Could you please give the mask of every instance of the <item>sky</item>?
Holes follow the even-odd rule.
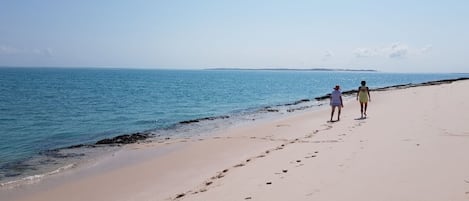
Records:
[[[0,0],[0,66],[19,67],[99,67],[132,68],[194,69],[213,68],[320,68],[373,69],[386,72],[469,72],[469,0],[419,1],[403,0],[384,1],[294,0],[235,0],[231,1],[219,0],[169,0],[163,1],[155,0]]]

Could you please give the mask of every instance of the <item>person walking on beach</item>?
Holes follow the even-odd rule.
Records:
[[[369,89],[366,85],[366,81],[361,81],[361,86],[358,88],[357,99],[359,101],[361,108],[361,118],[366,118],[367,114],[367,105],[370,100],[371,103],[371,98],[370,96]]]
[[[342,94],[341,96],[340,86],[338,85],[337,84],[331,94],[330,103],[332,109],[331,113],[331,117],[330,122],[333,122],[333,118],[336,106],[338,109],[338,114],[337,121],[341,120],[340,119],[341,109],[343,107]]]

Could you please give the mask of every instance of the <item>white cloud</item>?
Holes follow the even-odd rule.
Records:
[[[409,49],[407,46],[400,43],[394,43],[396,44],[392,44],[390,48],[386,48],[385,51],[386,52],[388,57],[391,58],[403,58],[407,56]]]
[[[369,48],[358,48],[354,51],[354,55],[357,57],[369,57],[376,56],[380,53],[379,52],[377,49]]]
[[[432,48],[431,44],[426,46],[427,47],[421,48],[411,48],[407,45],[402,43],[397,42],[399,43],[394,43],[388,46],[377,48],[358,48],[353,51],[353,53],[357,58],[370,57],[386,57],[392,59],[406,58],[413,55],[419,55],[428,53]]]
[[[420,53],[423,54],[430,52],[433,48],[433,46],[432,45],[428,45],[425,47],[420,49]]]
[[[11,47],[3,45],[0,45],[0,55],[8,55],[15,54],[21,51],[18,50],[18,49]]]
[[[53,56],[53,50],[50,48],[41,48],[27,49],[23,49],[9,46],[5,45],[0,45],[0,55],[32,55],[45,56],[49,56],[47,57]]]
[[[33,52],[34,54],[42,56],[53,56],[53,52],[51,48],[47,48],[43,49],[34,49]]]
[[[332,51],[328,50],[327,50],[323,56],[322,60],[324,61],[329,59],[329,58],[334,56],[334,53]]]

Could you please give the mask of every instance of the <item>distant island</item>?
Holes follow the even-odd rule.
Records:
[[[266,70],[285,71],[337,71],[356,72],[377,72],[377,70],[371,69],[348,69],[328,68],[315,68],[307,69],[287,68],[258,68],[260,69],[254,68],[207,68],[204,70]]]

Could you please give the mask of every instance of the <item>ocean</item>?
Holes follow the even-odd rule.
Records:
[[[78,153],[50,154],[52,150],[58,150],[76,145],[93,144],[102,139],[139,132],[151,133],[155,137],[169,138],[173,137],[202,135],[212,130],[273,115],[285,115],[296,109],[311,109],[324,103],[313,99],[331,92],[333,87],[338,84],[344,90],[356,89],[362,80],[366,80],[370,88],[375,88],[401,84],[416,83],[469,76],[468,74],[413,74],[370,72],[306,71],[270,70],[158,70],[75,68],[0,68],[0,184],[5,185],[15,181],[47,174],[70,166],[69,158],[78,159],[86,158],[89,153],[83,150]],[[295,104],[304,99],[313,100],[300,104]],[[191,120],[199,120],[190,124],[180,123]],[[267,112],[266,108],[279,112]]]

